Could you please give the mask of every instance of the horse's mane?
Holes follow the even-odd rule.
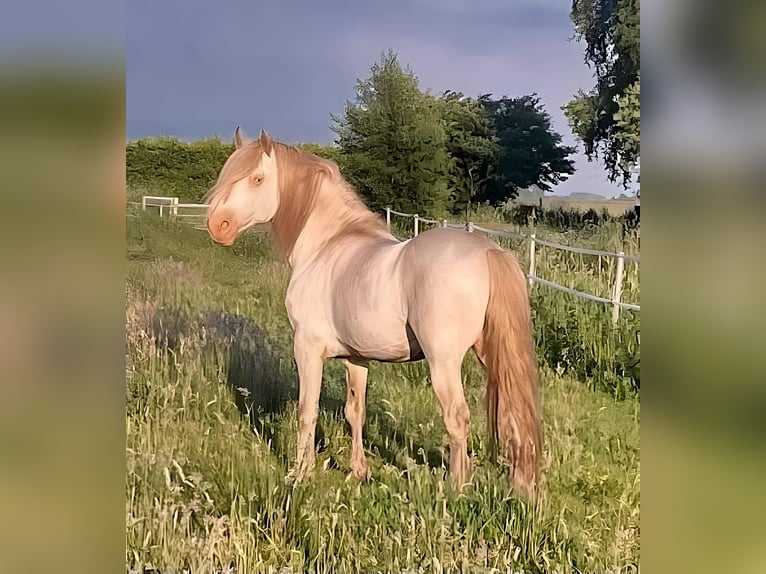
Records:
[[[330,237],[334,240],[353,235],[378,237],[390,235],[382,219],[367,208],[351,185],[342,176],[336,163],[281,143],[273,142],[279,176],[279,205],[272,221],[272,228],[275,242],[279,250],[285,257],[289,257],[312,212],[319,211],[325,215],[327,222],[335,231]],[[255,140],[243,146],[232,155],[222,170],[217,182],[205,198],[211,197],[219,190],[223,190],[236,181],[247,176],[260,159],[263,152],[259,141]],[[320,191],[328,185],[332,186],[331,193],[322,195]]]

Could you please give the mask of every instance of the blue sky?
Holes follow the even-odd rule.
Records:
[[[573,29],[569,17],[570,3],[562,0],[424,0],[373,2],[286,0],[267,2],[235,0],[216,2],[193,0],[133,0],[127,3],[126,71],[127,75],[127,138],[132,139],[147,135],[170,135],[189,140],[216,135],[228,140],[237,124],[252,135],[264,128],[280,141],[332,143],[330,114],[339,114],[352,95],[357,78],[369,77],[370,68],[384,50],[393,49],[403,64],[409,64],[419,79],[421,88],[438,93],[448,88],[473,96],[485,93],[514,96],[537,92],[553,119],[554,128],[572,146],[575,142],[560,109],[579,88],[588,89],[593,84],[592,73],[583,61],[583,45],[572,40]],[[578,171],[554,191],[556,195],[580,191],[615,196],[623,190],[607,181],[601,164],[588,162],[580,152],[575,158]]]

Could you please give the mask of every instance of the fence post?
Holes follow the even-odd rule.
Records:
[[[621,299],[624,267],[624,252],[620,251],[617,257],[615,283],[613,289],[613,295],[612,300],[613,304],[612,317],[612,324],[615,325],[618,321],[620,309],[620,305],[619,304]]]
[[[141,205],[142,211],[145,211],[146,209],[146,196],[142,196]]]
[[[174,198],[170,200],[170,214],[174,216],[178,216],[178,199],[179,198],[175,197]]]
[[[418,236],[419,230],[419,216],[418,214],[414,214],[413,219],[414,217],[414,236]]]
[[[159,215],[161,219],[163,216],[163,203],[160,203],[159,206]]]
[[[391,211],[390,207],[385,207],[386,213],[386,222],[387,228],[390,233],[391,229]]]
[[[443,228],[447,228],[448,224],[447,218],[442,221],[442,226]]]
[[[530,288],[535,284],[533,279],[536,275],[536,234],[532,233],[530,236],[530,248],[529,279],[528,279]]]

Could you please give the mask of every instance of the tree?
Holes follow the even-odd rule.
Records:
[[[639,79],[625,89],[624,93],[616,98],[618,108],[613,117],[615,124],[615,140],[620,149],[621,156],[626,159],[628,165],[635,163],[636,159],[640,157],[640,74]]]
[[[441,115],[447,135],[446,147],[450,157],[450,176],[449,185],[453,213],[466,208],[473,197],[485,197],[487,193],[487,186],[491,184],[497,166],[500,150],[492,118],[481,102],[477,99],[466,97],[461,93],[446,91],[438,101]]]
[[[372,67],[370,78],[357,81],[354,102],[347,102],[342,116],[333,116],[333,130],[338,135],[337,142],[346,161],[346,174],[374,210],[389,206],[396,209],[423,214],[438,215],[445,213],[449,202],[448,182],[449,158],[446,147],[446,134],[435,98],[419,90],[417,79],[409,69],[402,69],[395,53],[389,51]]]
[[[576,137],[582,141],[589,160],[602,154],[610,181],[622,180],[624,187],[631,180],[632,166],[640,155],[640,0],[573,0],[571,14],[575,29],[575,37],[586,41],[585,62],[595,70],[596,85],[588,92],[581,91],[562,108]]]
[[[561,144],[562,136],[551,129],[551,119],[535,93],[515,98],[504,97],[494,102],[488,94],[478,99],[491,115],[498,141],[499,151],[497,171],[486,189],[486,199],[494,203],[499,203],[516,196],[519,190],[535,185],[546,191],[551,191],[553,186],[567,179],[575,170],[573,161],[569,158],[577,149]]]

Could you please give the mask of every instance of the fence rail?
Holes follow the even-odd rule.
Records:
[[[419,222],[423,222],[433,224],[440,224],[444,227],[457,228],[464,228],[473,231],[478,231],[492,235],[521,239],[528,239],[532,236],[519,232],[515,232],[504,230],[493,229],[480,226],[470,222],[466,224],[449,222],[446,219],[440,222],[435,220],[426,219],[415,214],[403,213],[387,208],[385,212],[407,218],[417,218]],[[640,256],[621,253],[604,251],[565,245],[546,241],[540,239],[536,239],[536,243],[561,250],[590,255],[597,255],[611,257],[620,257],[630,261],[640,262]],[[390,217],[387,216],[387,222],[390,226]]]
[[[145,212],[148,208],[158,208],[159,216],[161,217],[196,218],[205,217],[205,211],[208,207],[208,204],[185,203],[180,203],[178,197],[160,196],[143,196],[141,202],[128,201],[127,205],[139,207]],[[204,210],[199,213],[179,213],[179,210],[188,210],[195,209]]]
[[[557,249],[581,254],[610,257],[615,257],[630,261],[640,262],[640,256],[625,254],[622,252],[617,253],[577,247],[563,245],[538,239],[536,239],[536,243]]]
[[[443,227],[458,228],[464,229],[469,232],[480,232],[495,236],[529,240],[529,270],[526,274],[531,288],[534,283],[538,283],[574,296],[593,301],[612,305],[612,323],[617,323],[620,309],[626,309],[634,311],[640,311],[639,305],[621,301],[625,260],[640,264],[640,256],[627,254],[623,252],[611,252],[560,244],[540,239],[533,233],[528,235],[523,233],[492,229],[476,225],[471,222],[464,224],[451,223],[446,220],[440,222],[433,220],[422,218],[417,214],[404,213],[386,208],[386,220],[389,231],[391,227],[391,215],[414,219],[414,236],[418,235],[420,222],[439,224]],[[612,297],[608,298],[577,290],[536,276],[536,249],[537,245],[579,254],[616,258],[615,280],[612,286]]]

